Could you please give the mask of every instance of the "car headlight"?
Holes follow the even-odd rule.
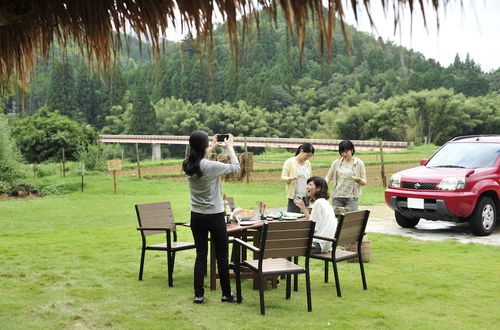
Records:
[[[397,174],[395,174],[391,176],[390,181],[390,187],[399,188],[400,188],[401,184],[401,175]]]
[[[465,187],[465,177],[447,177],[449,178],[445,178],[438,184],[437,188],[440,190],[447,190],[451,191],[455,190],[464,189]]]

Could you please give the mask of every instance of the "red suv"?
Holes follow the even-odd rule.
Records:
[[[432,155],[431,159],[423,159],[420,166],[398,172],[391,177],[389,188],[385,191],[386,204],[394,210],[397,223],[402,227],[409,228],[416,226],[421,218],[429,220],[441,220],[459,222],[469,221],[472,233],[479,236],[489,235],[494,229],[500,213],[500,135],[459,136],[448,142]]]

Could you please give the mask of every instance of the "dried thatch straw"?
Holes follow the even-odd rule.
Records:
[[[3,88],[12,82],[13,76],[21,80],[23,90],[30,72],[35,65],[37,54],[46,58],[55,40],[64,46],[72,37],[83,55],[91,62],[96,62],[99,69],[105,66],[110,66],[122,44],[121,35],[131,28],[139,38],[145,38],[150,46],[153,57],[157,60],[162,40],[166,35],[166,27],[175,27],[176,17],[192,32],[201,37],[210,60],[214,10],[220,12],[226,25],[233,56],[237,57],[237,18],[242,17],[244,28],[248,33],[250,24],[259,24],[259,11],[262,10],[275,18],[278,4],[289,25],[290,32],[296,34],[302,55],[306,31],[306,21],[310,19],[315,20],[320,37],[320,46],[322,51],[325,43],[329,60],[336,17],[338,17],[346,42],[347,38],[344,22],[345,6],[351,6],[357,18],[359,6],[364,6],[370,14],[370,0],[213,0],[103,0],[96,1],[81,0],[0,0],[0,80]],[[417,3],[425,20],[424,0],[380,0],[384,8],[391,8],[398,14],[401,8],[408,6],[412,12]],[[451,0],[427,0],[435,11],[441,5],[446,4]],[[399,15],[396,15],[395,26],[399,25]]]

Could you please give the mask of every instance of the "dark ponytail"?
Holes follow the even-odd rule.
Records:
[[[187,158],[183,161],[182,166],[183,171],[188,175],[191,176],[197,175],[199,179],[203,175],[200,166],[200,162],[205,156],[205,150],[209,144],[209,139],[208,135],[205,131],[197,130],[192,133],[189,138],[190,152]]]
[[[312,144],[308,143],[304,143],[298,147],[295,154],[297,156],[300,152],[301,151],[306,152],[304,153],[309,153],[314,154],[315,150]]]

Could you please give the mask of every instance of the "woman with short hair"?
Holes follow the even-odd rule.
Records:
[[[304,214],[306,219],[316,222],[314,235],[333,238],[334,236],[337,225],[337,221],[332,207],[328,201],[328,186],[325,180],[320,177],[314,176],[307,179],[307,197],[313,202],[311,214],[310,214],[302,199],[298,198],[294,200],[297,206]],[[332,242],[315,238],[313,239],[311,254],[317,253],[328,252],[332,246]]]
[[[358,211],[358,200],[362,193],[362,186],[366,185],[366,171],[365,166],[362,160],[354,156],[355,152],[355,148],[353,144],[350,140],[344,140],[339,143],[339,151],[340,157],[333,162],[325,178],[326,183],[333,181],[333,187],[334,191],[332,195],[332,206],[346,207],[351,211]]]

